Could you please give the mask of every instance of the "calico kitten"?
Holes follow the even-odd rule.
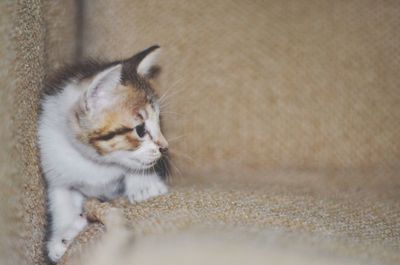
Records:
[[[168,189],[163,180],[168,164],[165,154],[169,144],[160,130],[160,108],[157,96],[152,86],[155,61],[160,49],[156,44],[126,60],[104,63],[90,61],[64,69],[45,87],[38,127],[38,136],[42,169],[47,183],[48,205],[48,212],[51,219],[49,239],[47,243],[48,256],[53,261],[57,261],[64,253],[71,242],[87,224],[87,220],[82,214],[83,203],[87,197],[94,197],[104,200],[112,199],[119,196],[125,196],[132,202],[138,202],[166,193]]]

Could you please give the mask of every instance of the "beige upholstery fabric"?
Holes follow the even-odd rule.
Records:
[[[303,234],[298,234],[294,237],[291,233],[274,230],[259,231],[250,233],[244,233],[237,229],[228,232],[226,227],[216,231],[215,227],[210,231],[203,229],[192,230],[176,233],[170,231],[157,235],[133,236],[131,229],[123,225],[123,219],[117,210],[107,211],[105,206],[101,211],[96,207],[96,215],[106,224],[107,232],[89,249],[85,250],[83,257],[69,259],[69,264],[78,265],[93,264],[102,265],[115,264],[124,265],[139,264],[143,265],[152,264],[241,264],[278,264],[285,265],[316,264],[320,265],[337,264],[365,264],[349,258],[327,255],[326,251],[321,251],[326,243],[321,237],[313,238],[314,244],[318,242],[318,252],[310,252],[303,246],[312,241]],[[342,241],[341,248],[345,247],[346,243]]]
[[[0,5],[1,19],[1,103],[1,116],[2,120],[1,139],[3,146],[0,152],[1,156],[1,196],[3,208],[1,212],[2,236],[0,251],[0,264],[44,264],[42,248],[44,232],[45,216],[45,207],[44,185],[39,171],[36,146],[36,123],[39,97],[47,67],[56,68],[60,62],[71,62],[75,54],[73,34],[72,32],[75,27],[73,16],[74,5],[73,1],[51,1],[47,2],[29,0],[25,1],[2,1]]]
[[[18,254],[11,250],[17,249],[18,245],[16,234],[20,228],[18,221],[20,217],[11,209],[17,207],[18,203],[16,200],[17,193],[22,190],[21,181],[17,178],[18,166],[15,160],[15,151],[13,154],[13,147],[15,144],[15,139],[13,139],[13,131],[12,112],[16,86],[16,76],[14,67],[16,58],[15,48],[12,42],[13,30],[13,18],[15,15],[14,9],[15,5],[12,1],[1,1],[0,4],[0,94],[1,101],[0,108],[0,118],[1,124],[0,135],[0,139],[2,146],[0,153],[0,222],[1,226],[0,233],[0,263],[5,264],[9,264],[14,261],[19,263],[20,259]]]
[[[272,242],[302,241],[304,233],[310,251],[325,251],[333,256],[346,256],[361,261],[367,260],[390,264],[400,264],[400,142],[400,80],[398,76],[400,59],[400,3],[396,1],[182,1],[176,0],[156,1],[99,0],[85,2],[83,22],[83,55],[113,59],[127,56],[157,42],[164,48],[160,93],[170,94],[165,113],[165,127],[174,157],[175,176],[171,194],[142,204],[129,205],[121,200],[113,205],[122,208],[137,236],[195,229],[242,231],[248,235],[259,234],[272,229],[282,231]],[[22,0],[17,2],[6,1],[0,3],[1,101],[0,114],[3,121],[0,136],[4,146],[1,151],[1,199],[10,198],[0,218],[3,225],[0,249],[1,264],[43,264],[42,244],[45,219],[43,182],[39,174],[35,136],[39,92],[48,70],[74,60],[79,48],[75,2]],[[66,264],[92,241],[100,237],[104,229],[100,224],[93,224],[77,240],[61,263]],[[93,202],[87,206],[88,215],[109,209],[110,205]]]
[[[113,204],[92,202],[87,205],[87,212],[97,219],[103,220],[110,207],[122,208],[133,230],[138,237],[151,234],[159,235],[165,233],[190,230],[194,227],[218,232],[236,230],[256,234],[260,234],[271,229],[283,232],[272,238],[263,238],[279,245],[292,246],[294,242],[301,243],[303,247],[308,246],[315,253],[328,253],[333,257],[350,257],[364,262],[369,261],[391,264],[397,264],[400,260],[399,250],[400,224],[400,209],[398,187],[390,188],[388,184],[376,184],[376,177],[387,183],[397,183],[392,179],[397,177],[399,173],[383,170],[375,172],[332,172],[333,175],[313,172],[270,172],[264,175],[270,180],[259,180],[249,184],[228,184],[224,182],[218,184],[200,183],[180,184],[175,186],[169,195],[140,204],[132,205],[125,201],[118,201]],[[103,229],[99,226],[92,226],[80,238],[62,264],[68,264],[69,258],[84,249],[85,243],[91,238],[98,238]],[[285,184],[279,179],[291,177],[299,178],[290,184]],[[345,178],[353,178],[350,187]]]
[[[369,167],[379,165],[397,165],[400,158],[400,101],[398,71],[400,63],[399,3],[394,1],[206,1],[136,1],[116,0],[111,4],[107,0],[88,4],[85,17],[84,55],[112,58],[128,56],[149,45],[157,43],[164,47],[162,88],[176,94],[170,100],[169,111],[179,114],[168,113],[166,125],[170,137],[185,136],[173,142],[172,148],[188,155],[194,160],[177,156],[176,162],[181,170],[208,173],[218,170],[225,175],[226,168],[237,167],[231,172],[240,175],[248,169],[283,168]]]
[[[149,1],[141,2],[118,0],[111,4],[107,1],[97,1],[88,5],[85,14],[84,54],[109,58],[126,57],[147,46],[158,42],[165,48],[162,63],[164,70],[161,80],[161,90],[171,94],[166,113],[166,128],[169,138],[180,138],[171,143],[178,183],[186,181],[194,190],[178,189],[170,198],[157,200],[144,219],[150,232],[200,225],[244,226],[261,230],[271,226],[318,233],[325,236],[340,235],[367,245],[372,242],[391,247],[395,254],[399,246],[398,184],[400,120],[400,100],[398,71],[400,59],[398,44],[400,40],[398,14],[400,7],[398,2],[354,1],[194,1]],[[134,223],[141,214],[136,207],[124,205],[129,219]],[[226,187],[234,181],[234,191],[225,193],[210,186],[217,182]],[[242,191],[248,182],[260,183],[259,193]],[[385,253],[372,246],[361,251],[367,256]],[[204,189],[194,186],[195,178],[206,184]],[[158,226],[154,228],[148,218],[155,214]],[[376,213],[378,205],[384,206],[385,212]],[[269,197],[270,191],[279,194],[273,199]],[[271,207],[279,213],[271,216]]]

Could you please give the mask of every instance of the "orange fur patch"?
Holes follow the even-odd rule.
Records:
[[[129,134],[127,135],[125,135],[125,137],[126,141],[130,143],[130,149],[134,149],[138,148],[139,144],[140,146],[140,141],[136,138]]]
[[[142,108],[148,103],[145,92],[134,87],[130,86],[119,85],[115,90],[119,97],[115,104],[110,109],[110,111],[105,110],[102,119],[92,126],[97,129],[90,130],[85,138],[88,139],[88,143],[94,147],[99,154],[104,155],[113,151],[120,150],[133,150],[138,148],[140,144],[140,140],[136,138],[134,134],[130,133],[125,133],[122,135],[117,135],[108,140],[98,139],[122,127],[132,128],[133,124],[137,124],[141,122],[137,117],[138,110]]]

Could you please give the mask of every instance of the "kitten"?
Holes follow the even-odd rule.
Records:
[[[38,136],[42,170],[47,183],[48,211],[51,221],[47,249],[49,258],[56,262],[64,253],[71,242],[88,223],[82,213],[83,204],[86,198],[91,197],[107,200],[120,196],[125,196],[133,203],[166,193],[168,189],[163,180],[168,169],[167,151],[168,143],[160,130],[160,107],[157,96],[151,85],[154,77],[155,61],[160,49],[157,44],[127,59],[108,63],[91,61],[66,68],[45,87],[38,127]]]

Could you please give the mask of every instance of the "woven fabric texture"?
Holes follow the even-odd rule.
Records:
[[[114,59],[127,57],[148,46],[158,43],[163,47],[159,93],[166,93],[167,101],[164,112],[166,134],[170,141],[174,173],[171,194],[142,204],[130,205],[124,201],[102,204],[91,201],[87,206],[87,214],[102,218],[102,213],[112,207],[122,208],[136,236],[189,230],[194,228],[240,230],[250,234],[272,229],[283,231],[280,237],[285,243],[308,234],[310,249],[326,251],[334,255],[391,264],[400,263],[400,100],[398,72],[400,68],[400,1],[276,1],[181,1],[177,0],[157,1],[100,0],[84,2],[82,24],[78,25],[76,1],[54,1],[23,0],[0,2],[1,97],[0,116],[6,121],[0,131],[0,138],[5,144],[1,151],[1,198],[11,198],[0,220],[7,224],[2,232],[11,244],[0,242],[0,253],[6,253],[17,244],[18,251],[1,264],[44,264],[42,248],[45,219],[45,201],[44,184],[39,171],[36,144],[36,125],[39,95],[45,75],[63,63],[81,59],[77,55]],[[104,233],[104,227],[98,223],[90,225],[73,245],[60,264],[66,264]]]
[[[41,176],[38,161],[36,139],[36,124],[38,113],[38,103],[44,79],[47,73],[47,69],[54,69],[63,63],[73,62],[75,54],[75,43],[74,34],[75,26],[73,17],[75,6],[73,1],[54,1],[23,0],[19,1],[1,1],[1,53],[2,57],[1,80],[1,113],[2,117],[1,140],[5,144],[1,151],[2,174],[1,179],[2,186],[1,191],[3,205],[2,216],[5,224],[2,228],[6,236],[1,241],[5,247],[0,259],[0,264],[44,264],[43,243],[46,219],[45,212],[45,200],[44,183]]]
[[[207,173],[219,170],[221,175],[226,174],[226,168],[234,168],[229,174],[241,175],[247,169],[290,168],[367,167],[379,165],[398,165],[400,158],[400,101],[398,71],[400,63],[399,40],[399,3],[394,1],[197,1],[190,3],[179,1],[146,1],[142,2],[118,0],[111,5],[108,1],[98,1],[87,5],[85,16],[84,54],[88,56],[114,58],[129,56],[145,47],[158,43],[164,48],[162,64],[164,71],[161,77],[161,94],[167,90],[171,95],[166,112],[166,127],[169,138],[182,137],[171,142],[172,150],[177,152],[175,161],[181,170]]]
[[[371,264],[397,264],[400,260],[399,250],[400,224],[400,207],[397,187],[391,189],[388,185],[380,186],[371,181],[371,177],[378,178],[387,183],[391,182],[397,176],[397,172],[382,170],[378,172],[333,172],[333,175],[313,172],[284,172],[265,174],[263,178],[270,177],[267,181],[261,180],[248,184],[241,183],[229,184],[223,182],[211,185],[207,182],[176,184],[170,194],[145,203],[133,205],[123,199],[112,203],[100,203],[94,200],[87,204],[86,212],[95,220],[99,220],[104,223],[105,215],[113,208],[122,209],[131,228],[137,237],[167,234],[173,232],[186,231],[197,228],[218,232],[235,230],[252,234],[260,234],[271,229],[281,232],[277,237],[264,239],[291,247],[294,242],[301,243],[303,247],[311,249],[313,253],[329,253],[330,257],[347,257],[362,262],[371,262]],[[105,230],[101,225],[96,224],[88,228],[75,243],[60,264],[69,264],[70,258],[81,253],[90,241],[95,242]],[[303,179],[285,185],[278,179],[291,176]],[[351,188],[344,178],[354,178]],[[367,178],[370,181],[360,181]],[[337,180],[337,176],[343,177]]]

